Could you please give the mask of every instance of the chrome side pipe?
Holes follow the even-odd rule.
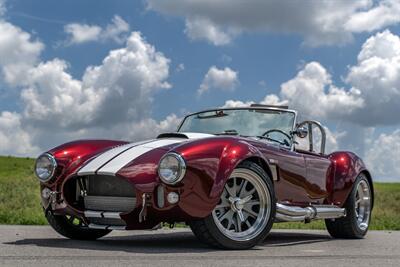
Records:
[[[337,206],[331,205],[314,205],[306,207],[290,206],[277,203],[276,206],[276,216],[275,220],[278,222],[296,222],[301,221],[308,222],[312,220],[319,219],[334,219],[346,216],[346,212],[344,208],[341,208]]]

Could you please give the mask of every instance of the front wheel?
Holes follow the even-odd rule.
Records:
[[[51,212],[49,210],[46,214],[46,218],[50,225],[55,231],[63,236],[71,239],[84,240],[94,240],[104,236],[111,232],[111,230],[95,229],[89,229],[85,222],[81,219],[73,216],[67,215],[55,215]]]
[[[363,238],[367,233],[371,218],[371,215],[373,196],[370,183],[363,173],[357,179],[349,196],[344,206],[346,210],[346,217],[334,220],[330,219],[325,221],[327,229],[331,236],[335,238],[358,239]]]
[[[272,226],[275,215],[275,208],[276,204],[274,191],[272,182],[265,171],[257,164],[250,162],[245,162],[233,171],[226,183],[219,202],[211,214],[206,218],[188,223],[192,230],[199,240],[212,246],[227,249],[248,249],[263,241],[268,234]]]

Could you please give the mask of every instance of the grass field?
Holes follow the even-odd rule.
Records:
[[[34,160],[26,158],[0,157],[0,224],[46,224],[40,205],[39,190],[38,183],[33,173],[33,166]],[[375,192],[376,196],[371,228],[377,230],[400,230],[400,183],[375,183]],[[274,228],[291,228],[314,229],[324,229],[324,224],[321,220],[309,224],[297,223],[285,223],[275,224]]]

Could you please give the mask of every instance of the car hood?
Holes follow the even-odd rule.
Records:
[[[200,133],[167,133],[159,135],[156,139],[149,140],[133,143],[123,144],[109,149],[100,153],[84,164],[77,172],[78,175],[90,175],[94,174],[105,175],[114,175],[131,162],[145,154],[157,149],[158,150],[168,151],[179,145],[196,140],[215,137],[215,135]]]

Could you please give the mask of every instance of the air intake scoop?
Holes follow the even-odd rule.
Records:
[[[158,134],[157,139],[166,138],[179,138],[188,139],[190,138],[186,135],[182,133],[163,133],[159,135]]]
[[[172,138],[191,139],[198,139],[210,137],[216,136],[215,135],[203,133],[185,132],[179,133],[181,132],[174,132],[170,133],[163,133],[157,136],[157,139],[168,138]]]

